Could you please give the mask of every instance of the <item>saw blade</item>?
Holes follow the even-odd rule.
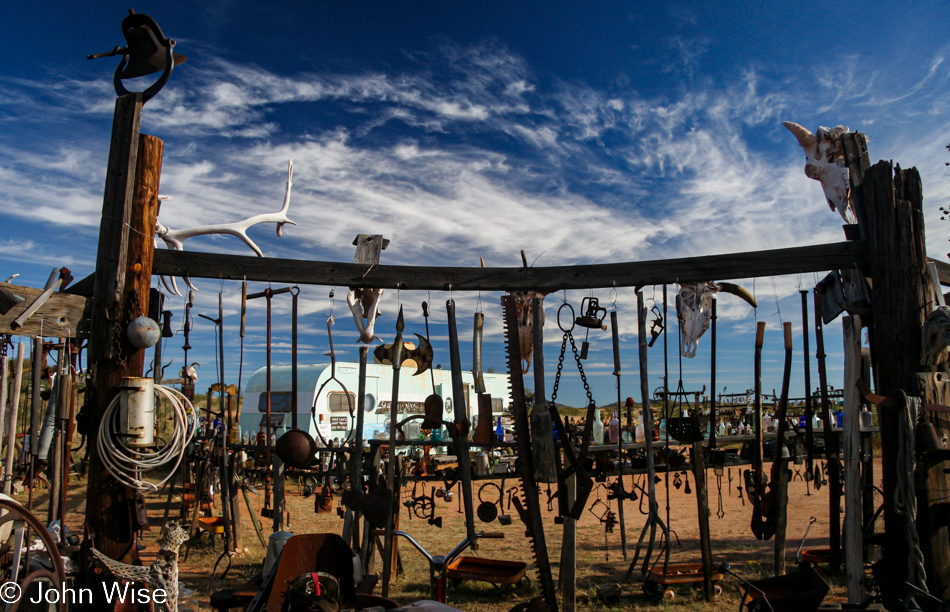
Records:
[[[541,515],[540,497],[534,476],[531,441],[529,435],[529,420],[525,398],[518,325],[518,317],[513,297],[505,294],[501,299],[504,317],[506,355],[510,377],[510,387],[511,411],[514,416],[515,426],[515,438],[518,455],[518,464],[522,482],[522,496],[524,500],[524,509],[520,507],[520,501],[516,501],[535,560],[543,599],[550,609],[556,610],[558,606],[555,586],[548,554]]]

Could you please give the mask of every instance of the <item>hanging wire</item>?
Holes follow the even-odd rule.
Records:
[[[776,308],[776,313],[779,318],[779,324],[783,326],[783,320],[778,298],[777,291],[774,280],[774,277],[770,277],[772,285],[773,291],[773,297],[775,302]]]

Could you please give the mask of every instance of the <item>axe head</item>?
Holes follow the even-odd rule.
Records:
[[[410,348],[404,344],[401,351],[402,357],[400,367],[410,360],[415,363],[417,368],[413,375],[418,375],[423,373],[430,368],[433,360],[433,353],[431,345],[427,339],[419,334],[415,334],[419,341],[418,347],[414,348]],[[386,364],[392,364],[394,352],[392,344],[378,346],[374,351],[374,357],[379,363]]]

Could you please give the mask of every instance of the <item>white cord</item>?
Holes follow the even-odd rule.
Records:
[[[155,391],[165,396],[170,402],[173,408],[175,423],[175,429],[171,441],[162,448],[154,452],[128,446],[123,440],[114,434],[120,430],[119,411],[121,393],[114,398],[107,408],[100,425],[97,440],[97,449],[100,458],[111,475],[121,483],[131,488],[141,491],[155,492],[174,475],[197,428],[197,419],[193,419],[189,422],[188,413],[194,413],[193,406],[185,396],[175,389],[156,384]],[[175,465],[166,478],[156,484],[141,480],[137,477],[143,472],[153,470],[174,460]]]

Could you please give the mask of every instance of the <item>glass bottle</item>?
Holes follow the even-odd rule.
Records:
[[[601,409],[596,409],[595,413],[592,431],[592,436],[591,445],[600,445],[604,443],[604,426],[601,415]]]
[[[618,410],[614,409],[612,417],[609,423],[609,444],[615,444],[619,443],[620,437],[620,424],[617,411]]]

